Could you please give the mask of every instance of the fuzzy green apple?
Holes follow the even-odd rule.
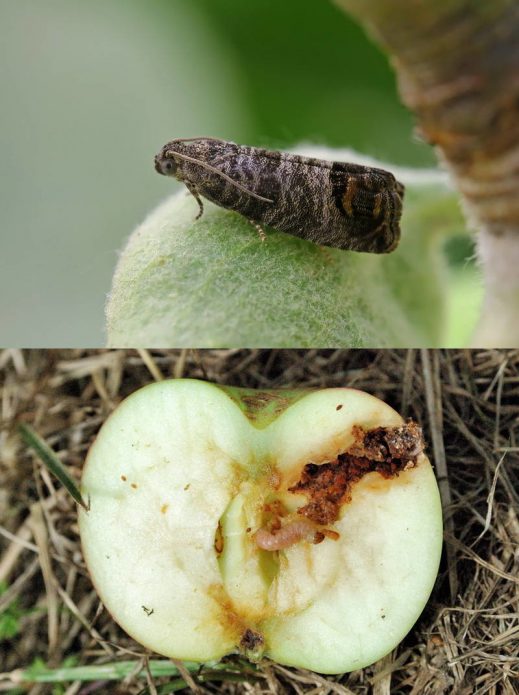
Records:
[[[375,397],[350,388],[336,388],[312,391],[256,391],[228,388],[188,379],[167,381],[144,387],[127,398],[106,421],[89,453],[82,478],[82,494],[91,501],[89,511],[80,510],[80,530],[86,562],[100,597],[117,622],[141,644],[167,657],[204,662],[238,651],[255,660],[264,655],[284,664],[308,668],[323,673],[338,673],[367,666],[393,649],[414,624],[430,595],[437,573],[442,541],[441,505],[433,470],[424,452],[420,429]]]
[[[204,215],[195,221],[199,207],[193,196],[182,191],[165,200],[135,229],[120,255],[106,307],[106,329],[108,346],[177,347],[310,347],[326,346],[363,347],[433,346],[446,344],[447,301],[450,293],[450,276],[443,247],[447,237],[465,233],[457,196],[449,187],[445,176],[437,171],[404,169],[366,158],[352,151],[306,148],[298,153],[324,159],[353,162],[387,169],[406,185],[401,242],[396,252],[381,255],[322,248],[300,238],[269,229],[264,243],[245,217],[204,201]]]

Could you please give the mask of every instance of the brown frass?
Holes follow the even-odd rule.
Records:
[[[397,427],[381,427],[366,431],[359,427],[354,428],[355,442],[346,452],[339,454],[335,460],[320,464],[309,463],[305,465],[300,480],[288,490],[294,493],[307,495],[309,502],[298,509],[298,513],[319,524],[325,525],[335,522],[338,518],[341,506],[350,499],[351,486],[369,472],[377,472],[386,478],[396,476],[401,471],[415,466],[417,458],[424,448],[421,428],[415,423],[410,421],[404,425]]]

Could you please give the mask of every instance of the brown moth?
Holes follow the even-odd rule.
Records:
[[[321,245],[360,252],[386,253],[396,249],[400,236],[400,221],[404,188],[391,173],[381,169],[355,164],[316,159],[279,151],[273,151],[212,138],[187,138],[173,140],[166,144],[155,158],[155,168],[161,174],[173,176],[184,183],[197,200],[200,210],[197,219],[203,214],[202,196],[222,207],[239,212],[253,223],[263,224]]]

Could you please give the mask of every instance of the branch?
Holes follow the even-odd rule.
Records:
[[[516,345],[519,341],[519,326],[514,328],[519,310],[519,274],[516,269],[519,258],[519,58],[519,6],[515,0],[493,0],[487,3],[476,0],[444,0],[439,3],[421,0],[337,0],[339,5],[358,18],[389,53],[397,74],[402,99],[417,115],[421,134],[430,143],[436,146],[439,156],[449,168],[462,195],[469,218],[480,231],[478,245],[487,291],[486,303],[479,333],[481,341],[495,345]],[[502,314],[498,326],[495,321],[496,311]]]

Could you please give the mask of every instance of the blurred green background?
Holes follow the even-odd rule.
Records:
[[[436,162],[432,150],[413,135],[413,119],[399,102],[393,76],[386,59],[349,18],[327,0],[65,0],[0,0],[0,220],[1,224],[0,281],[0,342],[10,346],[103,346],[103,309],[118,251],[131,231],[176,185],[153,171],[153,155],[165,142],[175,137],[211,135],[257,145],[287,148],[303,142],[354,148],[388,162],[426,167]],[[462,237],[449,243],[454,293],[449,313],[449,341],[452,345],[464,340],[474,321],[481,292],[474,268],[465,258],[472,253],[469,241]]]

